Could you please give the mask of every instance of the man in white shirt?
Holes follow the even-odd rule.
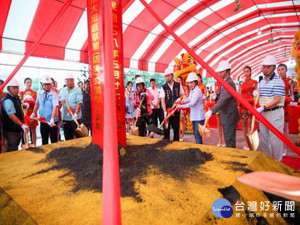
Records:
[[[174,81],[174,77],[172,68],[167,68],[164,73],[166,79],[166,83],[162,86],[160,95],[162,102],[162,107],[164,111],[164,115],[166,118],[168,110],[171,111],[173,105],[177,99],[184,95],[184,91],[182,86],[177,82]],[[164,130],[165,134],[164,139],[170,139],[170,127],[171,125],[174,131],[174,141],[179,141],[179,129],[180,115],[178,111],[174,114],[175,115],[170,117],[169,122],[168,128]]]
[[[161,112],[162,110],[160,106],[160,92],[157,86],[156,82],[154,78],[151,78],[150,81],[150,86],[149,90],[152,94],[154,96],[154,100],[150,102],[150,106],[152,110],[153,113],[151,115],[153,122],[156,125],[154,126],[158,126],[158,118],[160,122],[160,124],[163,120],[163,113]]]

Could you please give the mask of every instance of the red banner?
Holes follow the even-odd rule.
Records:
[[[103,34],[103,24],[102,5],[102,1],[98,0],[88,0],[87,3],[88,27],[88,37],[89,51],[90,73],[91,104],[92,140],[93,144],[97,144],[100,148],[103,148],[103,116],[104,114],[103,105],[104,95],[103,97],[104,85],[104,57]]]
[[[113,48],[114,66],[115,88],[116,96],[117,118],[118,141],[122,146],[126,146],[126,137],[125,116],[125,99],[124,92],[125,94],[124,76],[123,53],[123,46],[122,23],[122,5],[121,0],[112,0],[112,10],[113,32]]]
[[[88,24],[89,40],[88,38],[89,48],[90,74],[91,95],[92,127],[93,144],[98,144],[102,149],[103,145],[103,107],[104,75],[104,65],[103,67],[104,60],[103,29],[103,11],[102,13],[103,2],[98,0],[87,0]],[[113,43],[114,71],[115,85],[116,99],[117,119],[118,139],[118,143],[126,147],[125,107],[125,99],[124,95],[125,91],[124,78],[123,55],[122,17],[122,8],[120,0],[111,0],[112,8],[113,34]]]

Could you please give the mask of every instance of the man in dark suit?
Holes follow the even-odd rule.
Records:
[[[236,146],[236,130],[238,122],[240,119],[239,110],[238,112],[237,102],[235,98],[222,86],[221,87],[220,92],[220,96],[216,105],[210,110],[204,116],[210,118],[212,114],[217,113],[220,109],[221,122],[223,126],[223,131],[226,144],[226,147],[230,147],[235,148]],[[218,66],[216,71],[219,75],[221,77],[232,87],[236,90],[235,84],[230,76],[230,72],[231,68],[229,63],[226,61],[221,61]]]

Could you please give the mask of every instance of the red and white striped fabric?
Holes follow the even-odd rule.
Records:
[[[253,67],[253,75],[257,75],[260,71],[260,64],[264,56],[271,54],[276,56],[278,62],[288,61],[294,32],[300,28],[300,1],[282,0],[256,0],[246,1],[224,0],[147,0],[147,2],[172,29],[206,62],[212,67],[216,68],[220,60],[227,60],[231,63],[233,78],[238,79],[242,74],[242,68],[247,65]],[[124,0],[123,5],[124,65],[128,68],[136,68],[140,70],[162,72],[166,67],[174,64],[173,59],[185,51],[163,28],[153,17],[138,0]],[[24,54],[37,39],[62,5],[65,0],[0,0],[0,51],[5,53]],[[71,5],[48,33],[34,53],[33,56],[75,61],[88,63],[86,0],[73,0]],[[203,74],[209,76],[204,69]]]

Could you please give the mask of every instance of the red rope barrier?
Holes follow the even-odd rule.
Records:
[[[163,21],[145,1],[146,0],[140,0],[141,2],[145,7],[162,26],[167,30],[169,34],[173,36],[176,41],[184,48],[185,48],[194,59],[199,62],[202,67],[208,71],[208,73],[212,75],[217,81],[221,83],[226,90],[237,100],[247,109],[263,124],[271,131],[280,139],[290,148],[296,153],[300,156],[300,149],[279,131],[263,116],[259,113],[257,111],[255,108],[242,98],[242,96],[237,92],[226,82],[206,63],[180,38],[176,35],[174,31],[163,22]]]

